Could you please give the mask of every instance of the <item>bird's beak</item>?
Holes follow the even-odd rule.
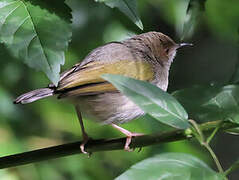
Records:
[[[184,46],[193,46],[193,44],[191,43],[182,43],[178,44],[178,47],[176,48],[180,48]]]

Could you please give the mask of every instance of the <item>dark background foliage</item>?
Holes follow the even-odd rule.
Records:
[[[44,74],[33,70],[11,55],[4,45],[0,43],[0,100],[0,152],[1,156],[62,143],[75,141],[80,139],[81,133],[73,106],[64,101],[60,101],[54,98],[50,98],[24,106],[18,106],[11,104],[15,97],[30,90],[45,86],[50,82]],[[207,0],[201,12],[193,23],[197,24],[191,37],[185,37],[184,41],[192,42],[195,46],[179,50],[170,71],[169,93],[180,89],[189,88],[196,85],[219,86],[231,84],[238,81],[238,76],[232,76],[237,69],[238,35],[237,30],[239,26],[239,3],[235,1],[215,0]],[[192,154],[213,166],[210,156],[201,148],[195,140],[153,146],[145,148],[139,153],[137,151],[130,153],[122,151],[102,152],[93,154],[90,159],[82,155],[77,155],[4,170],[0,170],[0,178],[21,180],[32,179],[68,179],[83,179],[87,180],[94,179],[112,179],[120,174],[137,162],[150,156],[164,152],[183,152]],[[84,58],[91,50],[107,42],[120,40],[142,32],[123,14],[117,9],[112,9],[101,3],[89,1],[66,0],[67,4],[72,9],[73,35],[66,54],[65,64],[62,69],[67,69]],[[186,16],[188,0],[148,0],[139,2],[139,13],[144,26],[144,32],[151,31],[159,31],[168,35],[178,43],[184,35],[183,26]],[[222,133],[213,140],[213,148],[226,169],[239,155],[238,150],[237,136]],[[122,136],[110,127],[97,125],[89,120],[85,120],[86,130],[92,138],[112,138]],[[147,121],[142,118],[126,124],[122,126],[132,131],[147,133],[157,132],[161,128],[159,123],[155,121]],[[231,179],[237,179],[239,174],[235,172],[231,175]]]

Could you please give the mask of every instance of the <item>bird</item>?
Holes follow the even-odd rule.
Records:
[[[85,150],[85,145],[88,141],[89,137],[85,130],[82,118],[82,116],[102,124],[110,125],[118,130],[127,136],[124,148],[126,151],[130,151],[130,144],[133,137],[142,135],[143,134],[131,132],[119,126],[119,124],[125,123],[137,118],[145,114],[139,107],[119,91],[111,84],[100,76],[104,74],[117,74],[126,76],[151,83],[161,89],[167,92],[168,84],[168,80],[170,67],[175,57],[177,49],[184,46],[193,45],[189,43],[176,43],[168,36],[160,32],[153,31],[135,35],[122,41],[111,42],[96,48],[89,53],[81,62],[76,64],[71,68],[61,73],[59,81],[57,85],[51,84],[44,88],[37,89],[26,93],[16,98],[14,102],[16,104],[27,104],[49,96],[57,96],[58,99],[68,99],[74,104],[81,127],[83,140],[80,148],[83,153],[87,153]]]

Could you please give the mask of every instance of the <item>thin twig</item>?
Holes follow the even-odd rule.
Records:
[[[213,131],[209,137],[207,138],[206,143],[209,144],[210,144],[211,141],[215,135],[221,127],[222,124],[219,124]]]
[[[203,133],[199,125],[193,120],[189,120],[189,121],[193,126],[196,131],[196,134],[193,134],[197,137],[198,135],[198,138],[197,138],[201,145],[205,147],[209,152],[213,159],[216,165],[218,170],[220,173],[224,173],[224,171],[216,155],[210,146],[209,143],[213,137],[220,128],[223,121],[216,126],[207,140],[206,141]]]
[[[219,172],[222,173],[224,173],[224,171],[216,155],[210,146],[210,145],[205,142],[204,144],[203,142],[203,146],[208,150],[212,157],[217,167]]]
[[[225,177],[226,176],[232,172],[238,169],[239,169],[239,160],[237,161],[230,167],[224,172]]]

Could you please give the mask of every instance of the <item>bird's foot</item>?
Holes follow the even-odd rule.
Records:
[[[88,156],[89,156],[92,154],[86,151],[85,150],[85,146],[87,143],[91,138],[89,138],[89,137],[85,132],[83,135],[83,140],[80,146],[81,152],[84,154],[88,154]]]
[[[133,133],[128,131],[126,135],[127,136],[126,141],[124,148],[125,151],[131,152],[135,149],[131,149],[129,145],[130,145],[131,142],[133,137],[141,136],[144,134],[140,133]]]
[[[130,152],[134,150],[135,149],[131,149],[129,145],[130,145],[131,142],[133,137],[141,136],[145,134],[139,133],[133,133],[115,124],[111,124],[112,126],[113,127],[120,131],[122,133],[126,135],[127,136],[126,141],[124,148],[124,150]]]

